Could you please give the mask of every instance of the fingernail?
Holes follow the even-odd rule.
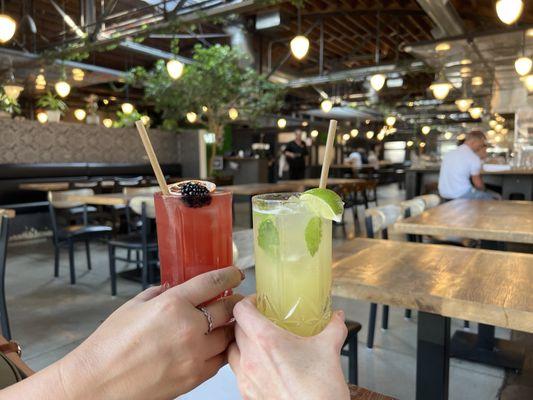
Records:
[[[241,277],[241,281],[245,279],[245,274],[243,270],[239,269],[239,270]]]

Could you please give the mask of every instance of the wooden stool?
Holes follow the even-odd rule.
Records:
[[[341,351],[341,355],[348,356],[349,371],[348,376],[348,382],[356,385],[358,380],[358,363],[357,359],[358,347],[358,333],[361,329],[361,324],[354,321],[346,320],[345,324],[348,329],[348,334]]]

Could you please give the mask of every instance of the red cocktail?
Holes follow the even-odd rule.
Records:
[[[174,286],[205,272],[230,266],[233,262],[232,229],[232,196],[230,192],[217,191],[197,197],[180,194],[176,194],[171,191],[172,195],[164,196],[160,193],[155,194],[155,204],[161,275],[161,284]]]

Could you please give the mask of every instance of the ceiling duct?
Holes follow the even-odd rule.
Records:
[[[438,29],[431,32],[434,38],[439,38],[447,36],[454,36],[461,35],[465,33],[464,25],[460,17],[451,3],[447,0],[417,0],[420,6],[432,20]]]
[[[238,50],[248,58],[246,62],[247,66],[255,65],[255,57],[253,51],[252,36],[246,29],[243,22],[239,21],[229,25],[225,28],[225,32],[230,35],[230,41],[231,47]]]

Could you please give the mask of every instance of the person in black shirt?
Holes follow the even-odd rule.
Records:
[[[302,139],[302,130],[295,130],[295,140],[288,143],[285,149],[284,154],[286,157],[289,164],[289,175],[290,179],[305,179],[305,157],[309,154],[306,146]]]

